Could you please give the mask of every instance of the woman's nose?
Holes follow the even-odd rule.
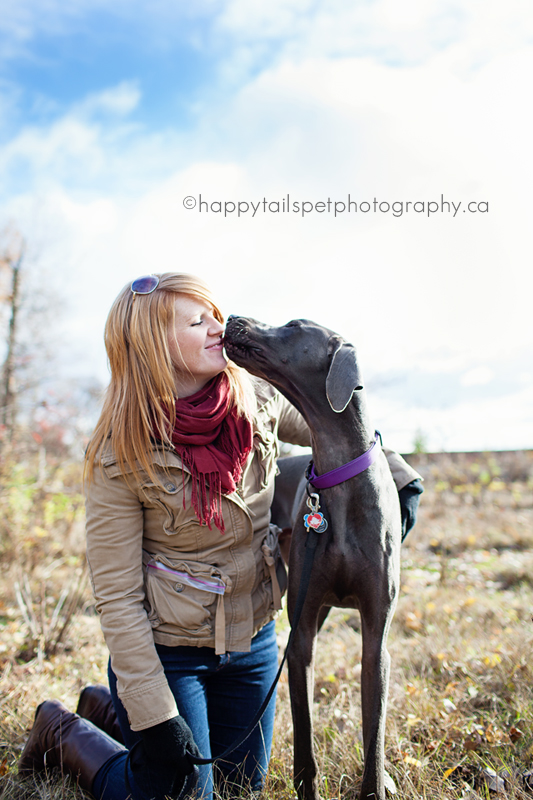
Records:
[[[223,333],[224,331],[224,324],[220,322],[215,318],[213,318],[210,328],[210,334],[213,335],[219,335]]]

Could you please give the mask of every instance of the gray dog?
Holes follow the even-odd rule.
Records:
[[[333,332],[307,320],[295,320],[280,328],[269,327],[248,318],[230,317],[226,328],[225,343],[228,356],[239,365],[277,387],[303,415],[311,431],[315,475],[321,476],[373,450],[375,459],[363,472],[320,492],[320,511],[327,523],[327,529],[319,536],[307,597],[288,657],[290,693],[294,728],[294,780],[300,800],[319,800],[317,766],[313,751],[310,705],[313,697],[313,666],[316,636],[331,607],[358,608],[360,613],[363,645],[361,683],[364,751],[365,762],[360,799],[385,800],[384,739],[390,658],[386,648],[386,641],[398,594],[401,527],[398,497],[385,456],[376,444],[375,432],[370,423],[354,347]],[[291,620],[302,572],[307,534],[303,519],[309,510],[303,502],[294,523],[289,564],[288,610]]]

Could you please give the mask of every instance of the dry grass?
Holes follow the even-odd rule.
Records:
[[[387,767],[397,786],[399,800],[455,800],[459,798],[526,798],[519,775],[531,767],[533,748],[532,660],[533,554],[533,453],[418,456],[417,464],[427,479],[418,524],[404,546],[401,596],[389,641],[392,665],[386,747]],[[2,574],[0,612],[2,629],[0,695],[0,797],[4,800],[73,800],[84,796],[67,782],[43,779],[23,786],[16,780],[16,762],[39,701],[46,697],[56,697],[73,709],[84,683],[105,682],[106,652],[88,594],[54,656],[28,654],[29,631],[15,598],[14,583],[21,562],[6,560]],[[320,635],[316,669],[315,710],[316,747],[322,778],[322,797],[355,800],[362,770],[359,682],[361,647],[357,613],[334,610]],[[292,734],[286,674],[280,682],[274,748],[265,797],[285,800],[296,797],[291,782]],[[80,569],[81,540],[74,542],[70,529],[68,546],[34,559],[28,578],[37,596],[44,584],[49,601],[48,620],[65,584]],[[280,640],[286,638],[285,622],[280,619]]]

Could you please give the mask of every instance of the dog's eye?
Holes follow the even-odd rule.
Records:
[[[285,326],[286,327],[299,327],[302,325],[301,324],[300,320],[291,320],[293,321],[289,321]]]

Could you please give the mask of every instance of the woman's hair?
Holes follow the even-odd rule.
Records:
[[[104,339],[112,378],[105,394],[102,411],[86,451],[85,477],[90,480],[95,466],[100,460],[104,446],[107,442],[123,475],[131,472],[138,478],[140,468],[145,470],[153,481],[156,477],[150,457],[155,429],[164,444],[171,445],[170,433],[175,423],[175,401],[176,397],[175,376],[168,344],[168,331],[170,326],[174,328],[176,294],[184,294],[197,298],[212,306],[215,318],[220,322],[224,321],[207,285],[196,276],[180,273],[157,274],[160,280],[156,289],[149,294],[135,294],[128,283],[113,303],[106,322]],[[230,361],[224,370],[229,378],[231,407],[236,407],[238,413],[247,416],[250,412],[250,381],[246,372]]]

